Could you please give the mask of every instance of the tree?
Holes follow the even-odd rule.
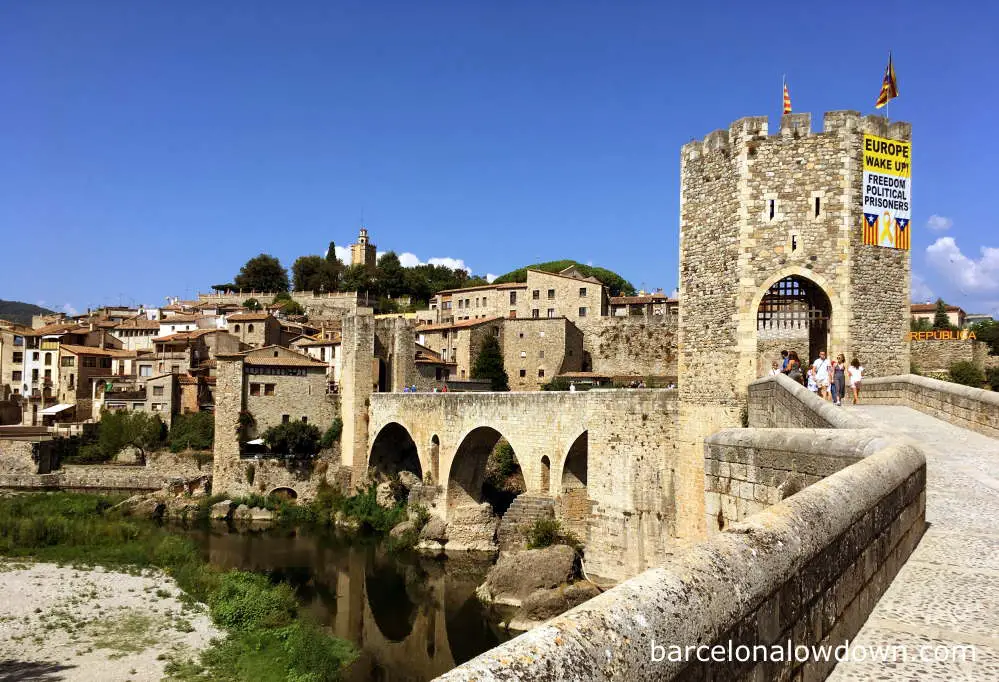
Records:
[[[287,315],[304,315],[305,311],[304,307],[299,302],[292,300],[287,300],[282,306],[281,310]]]
[[[922,317],[912,317],[910,321],[910,330],[915,332],[928,331],[932,331],[933,326],[929,319]]]
[[[295,260],[292,267],[292,278],[293,286],[296,291],[319,291],[323,270],[327,263],[324,259],[317,255],[310,255],[306,256],[302,256]]]
[[[309,458],[318,453],[320,448],[321,434],[319,429],[314,425],[299,421],[290,421],[267,429],[262,437],[273,453],[294,458]]]
[[[933,322],[933,330],[948,330],[953,328],[950,322],[947,311],[947,307],[942,299],[938,298]]]
[[[208,450],[212,449],[214,437],[214,414],[205,412],[179,414],[174,417],[169,434],[169,443],[171,451],[178,452],[186,449],[203,450]]]
[[[394,298],[406,292],[405,272],[398,257],[392,250],[379,256],[377,263],[377,279],[378,289],[381,294]]]
[[[262,253],[246,262],[234,280],[236,288],[246,290],[270,292],[275,291],[286,291],[290,288],[287,272],[278,259],[267,254]]]
[[[999,322],[993,319],[979,321],[970,326],[970,331],[974,332],[977,340],[984,343],[988,346],[990,355],[999,355]],[[999,386],[997,388],[993,390],[999,390]]]
[[[224,283],[220,284],[214,284],[210,286],[214,291],[219,292],[232,291],[237,288],[234,283]]]
[[[161,443],[165,434],[165,426],[158,416],[144,412],[121,410],[112,411],[104,410],[101,414],[96,442],[92,446],[105,460],[110,460],[125,448],[131,446],[138,450],[143,462],[147,453]]]
[[[509,391],[508,376],[504,368],[503,359],[498,340],[495,336],[488,336],[480,343],[479,352],[471,371],[471,378],[490,380],[490,391]]]
[[[370,291],[374,289],[374,284],[365,265],[351,265],[344,272],[341,284],[344,291]]]
[[[985,374],[978,366],[969,361],[960,361],[952,364],[949,369],[949,375],[952,382],[976,388],[981,388],[985,381]]]
[[[633,285],[615,272],[599,267],[583,264],[573,260],[566,259],[541,263],[523,267],[500,276],[495,279],[493,283],[526,282],[527,278],[527,269],[533,269],[556,273],[568,267],[573,266],[585,276],[591,276],[595,277],[608,287],[610,295],[614,296],[623,295],[634,295],[636,291]]]
[[[262,308],[261,304],[258,299],[254,298],[250,298],[243,302],[242,306],[248,310],[254,311],[258,311]]]

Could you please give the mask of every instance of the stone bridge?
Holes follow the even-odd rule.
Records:
[[[598,575],[620,579],[650,565],[662,554],[669,538],[675,536],[674,487],[676,412],[675,390],[624,389],[581,392],[489,393],[375,393],[370,396],[368,432],[368,466],[390,473],[406,469],[438,485],[445,503],[437,508],[446,521],[456,508],[480,502],[487,457],[501,437],[511,445],[524,476],[528,495],[573,497],[576,513],[588,513],[587,543],[597,563],[591,569]]]

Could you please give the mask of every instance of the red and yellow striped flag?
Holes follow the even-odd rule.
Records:
[[[786,85],[786,81],[783,86],[783,114],[788,114],[792,113],[792,108],[791,101],[787,84]]]
[[[883,107],[892,99],[898,96],[898,92],[897,83],[893,66],[891,52],[883,80],[882,87],[874,108],[879,108]]]

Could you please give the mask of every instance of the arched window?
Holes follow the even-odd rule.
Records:
[[[247,330],[248,333],[253,333],[254,331],[254,326],[252,323],[248,325]]]
[[[237,323],[234,328],[235,333],[240,331],[240,325]]]

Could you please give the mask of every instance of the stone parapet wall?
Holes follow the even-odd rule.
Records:
[[[747,426],[757,428],[863,428],[866,423],[813,393],[800,384],[783,375],[755,380],[749,385]]]
[[[525,682],[557,679],[642,681],[691,680],[825,679],[835,662],[735,663],[652,661],[653,646],[739,646],[838,645],[853,637],[921,537],[925,526],[925,458],[915,447],[893,443],[779,503],[669,558],[665,565],[639,575],[535,629],[481,655],[437,679],[448,682],[516,679]]]
[[[0,473],[7,474],[35,474],[38,468],[32,457],[32,442],[28,440],[14,439],[0,439]]]
[[[877,430],[788,429],[751,428],[724,430],[710,436],[705,443],[705,503],[706,527],[710,530],[722,530],[766,508],[835,473],[884,446],[888,442]]]
[[[66,464],[56,471],[45,474],[36,474],[33,468],[27,471],[23,468],[8,469],[6,456],[0,464],[0,488],[93,490],[108,491],[148,491],[162,489],[175,479],[190,479],[213,474],[211,464],[199,465],[196,459],[187,455],[161,452],[149,454],[146,465],[79,465]],[[0,452],[7,452],[5,441],[0,444]],[[21,443],[28,446],[27,458],[30,463],[30,443]]]
[[[905,405],[953,424],[976,431],[995,438],[999,438],[999,393],[916,375],[903,375],[863,380],[861,390],[861,401],[869,403],[882,404]]]

